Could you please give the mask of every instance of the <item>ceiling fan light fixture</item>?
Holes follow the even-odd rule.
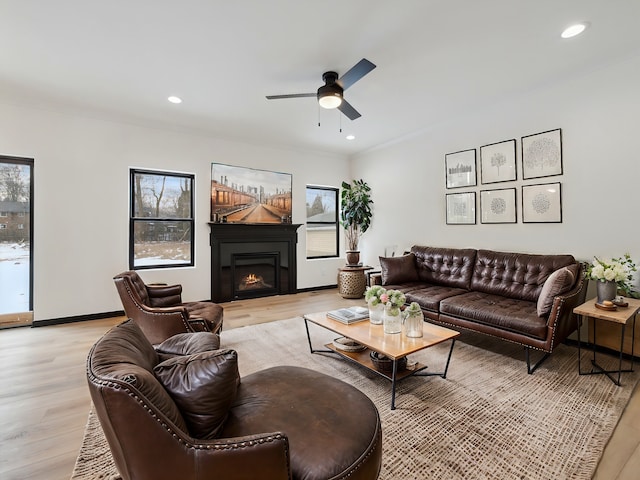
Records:
[[[317,92],[317,96],[318,100],[320,106],[326,109],[332,109],[336,108],[340,106],[342,102],[343,89],[338,85],[335,84],[331,85],[325,85],[319,88]]]

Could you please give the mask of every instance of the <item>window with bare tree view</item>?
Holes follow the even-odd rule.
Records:
[[[130,212],[130,269],[136,269],[187,266],[194,266],[194,240],[193,193],[194,175],[177,173],[131,169],[130,174],[131,203]]]

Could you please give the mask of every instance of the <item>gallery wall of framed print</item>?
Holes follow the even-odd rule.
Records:
[[[522,211],[523,223],[562,223],[561,182],[552,183],[533,185],[526,185],[522,187]]]
[[[476,149],[471,149],[448,154],[445,155],[446,184],[446,188],[455,188],[473,186],[477,185],[476,168]]]
[[[481,183],[486,184],[502,182],[513,181],[517,179],[516,163],[516,140],[512,139],[480,147]]]
[[[480,201],[481,223],[485,224],[496,223],[516,223],[517,219],[516,214],[516,188],[506,188],[508,189],[482,190],[480,193]]]
[[[446,224],[451,225],[476,224],[476,192],[466,192],[464,193],[460,193],[446,194]]]
[[[561,129],[556,129],[532,135],[521,137],[523,175],[523,179],[528,179],[545,177],[559,175],[563,174],[562,159],[562,140]]]

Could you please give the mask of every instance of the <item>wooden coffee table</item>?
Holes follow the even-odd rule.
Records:
[[[366,320],[349,325],[340,322],[327,317],[326,312],[320,312],[304,315],[305,326],[311,353],[336,353],[345,358],[367,368],[392,382],[391,401],[391,409],[395,410],[395,399],[396,381],[412,376],[440,376],[445,379],[447,372],[456,338],[461,332],[427,323],[423,324],[423,338],[408,338],[404,333],[394,334],[384,334],[383,325],[375,325]],[[435,373],[427,373],[423,371],[428,367],[418,362],[413,369],[397,371],[398,361],[408,355],[438,344],[451,339],[451,345],[445,367],[443,372]],[[353,352],[339,350],[331,343],[325,344],[326,350],[314,349],[309,330],[309,322],[351,339],[367,347],[365,351]],[[392,360],[392,370],[390,374],[376,369],[369,355],[372,350],[384,355]]]

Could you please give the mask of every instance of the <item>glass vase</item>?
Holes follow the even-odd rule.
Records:
[[[422,311],[415,311],[411,312],[405,310],[404,315],[403,327],[405,335],[412,338],[418,338],[423,337],[423,330],[424,316]]]
[[[370,323],[375,324],[382,324],[383,320],[384,304],[380,303],[374,306],[370,301],[368,305],[369,311],[369,315]]]
[[[597,281],[596,284],[597,298],[597,302],[601,304],[606,300],[612,300],[616,297],[617,289],[617,283],[614,281]]]
[[[394,334],[402,332],[402,315],[399,307],[389,304],[385,305],[383,315],[384,333],[390,334]]]

